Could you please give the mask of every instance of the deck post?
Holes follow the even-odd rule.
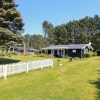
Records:
[[[82,48],[81,50],[81,60],[82,58]]]
[[[63,49],[63,57],[65,57],[65,49]]]

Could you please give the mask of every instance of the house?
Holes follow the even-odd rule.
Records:
[[[36,49],[28,47],[16,47],[18,46],[14,47],[14,50],[20,53],[20,54],[24,54],[29,53],[30,54],[34,54],[34,52]]]
[[[63,45],[52,45],[48,47],[44,48],[42,48],[42,51],[46,51],[49,53],[47,54],[52,54],[57,57],[63,57],[67,55],[67,56],[72,57],[78,57],[82,58],[86,55],[84,54],[87,54],[91,48],[93,51],[92,45],[91,47],[91,43],[87,44],[77,44]]]

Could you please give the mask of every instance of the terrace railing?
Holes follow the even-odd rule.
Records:
[[[4,77],[5,80],[8,75],[16,74],[24,72],[27,72],[28,74],[28,71],[36,69],[44,69],[42,68],[51,66],[53,69],[53,60],[52,59],[49,59],[45,60],[40,60],[27,62],[15,63],[12,64],[0,65],[0,77]]]

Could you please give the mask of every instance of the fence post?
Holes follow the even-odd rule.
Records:
[[[3,69],[4,79],[6,79],[7,73],[7,65],[3,65],[4,71]]]
[[[27,72],[28,74],[29,65],[28,61],[27,63],[26,61]]]
[[[42,59],[41,62],[41,70],[43,70],[44,64]]]
[[[51,59],[52,63],[52,69],[53,67],[53,59]]]

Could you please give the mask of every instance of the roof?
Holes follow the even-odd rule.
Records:
[[[93,51],[93,49],[90,44],[71,44],[69,45],[52,45],[48,47],[44,48],[41,49],[43,50],[56,49],[84,49],[86,47],[91,48]]]
[[[55,49],[65,49],[69,48],[65,45],[52,45],[50,46],[45,48],[41,48],[44,50]]]
[[[67,45],[68,49],[83,49],[89,44],[70,44],[72,45]]]
[[[15,47],[13,48],[19,51],[23,50],[22,51],[25,49],[24,48],[24,47]],[[33,48],[31,48],[25,47],[25,48],[26,51],[31,50],[37,50]]]

